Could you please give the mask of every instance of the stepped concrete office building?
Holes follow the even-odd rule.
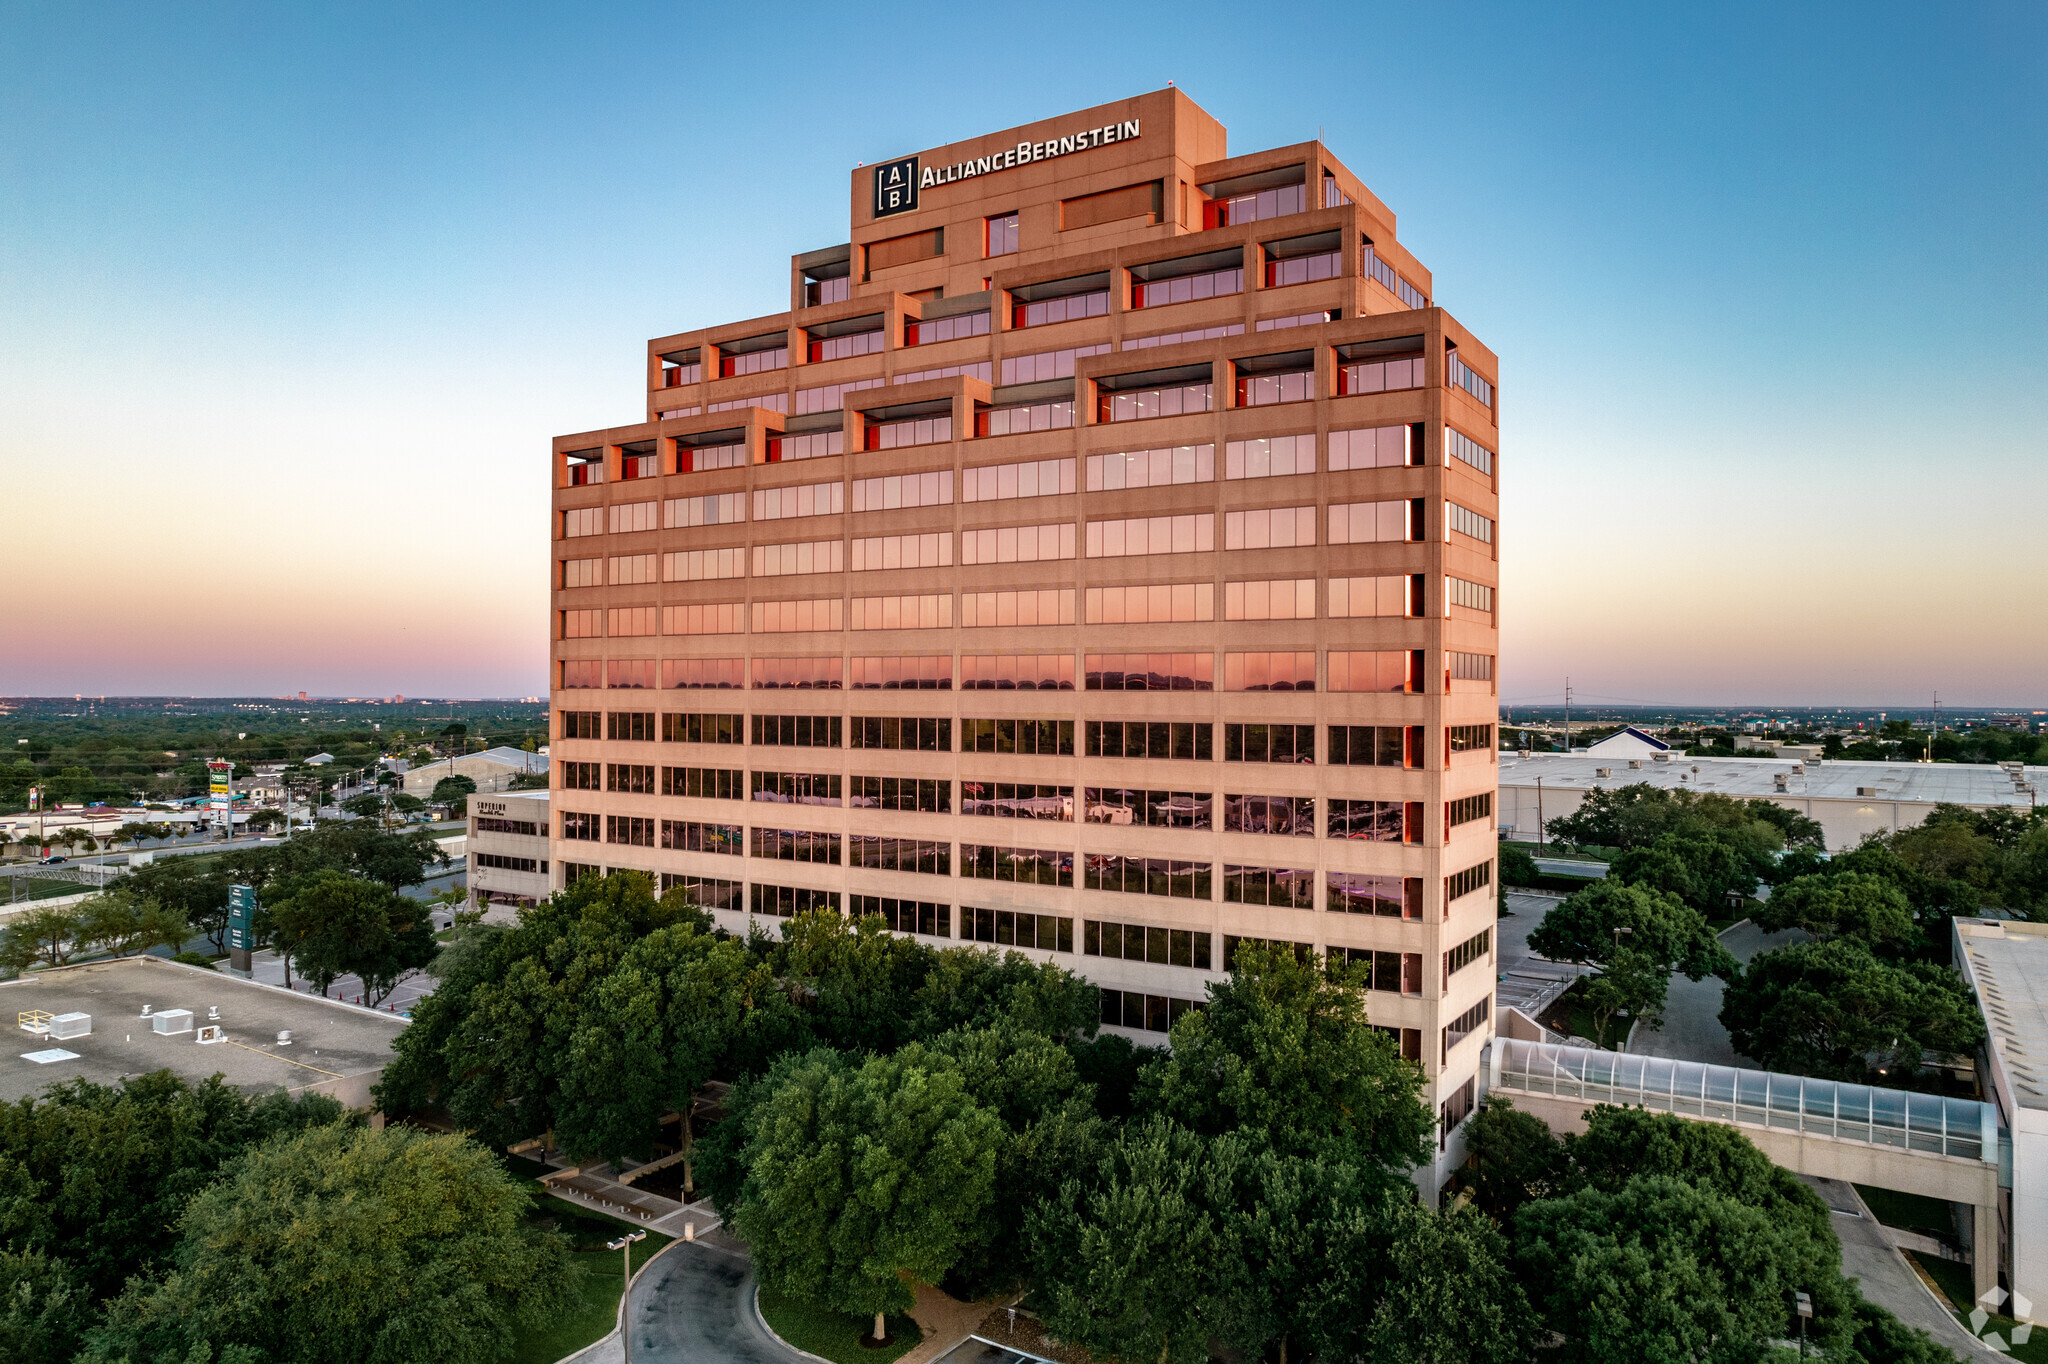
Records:
[[[1172,89],[853,169],[848,240],[794,257],[784,310],[653,339],[646,350],[646,411],[624,425],[557,437],[553,452],[553,884],[599,869],[636,868],[688,887],[730,927],[830,906],[932,941],[1014,947],[1072,968],[1104,987],[1104,1023],[1156,1041],[1250,939],[1289,943],[1370,963],[1372,1015],[1426,1071],[1452,1161],[1492,1020],[1499,405],[1495,356],[1433,301],[1433,276],[1399,241],[1394,214],[1319,142],[1230,156],[1223,126]]]

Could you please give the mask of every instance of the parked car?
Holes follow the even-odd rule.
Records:
[[[69,859],[63,855],[51,855],[43,857],[38,860],[38,865],[53,865],[66,863]]]

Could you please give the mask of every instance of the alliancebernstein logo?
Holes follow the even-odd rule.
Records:
[[[874,171],[874,216],[883,217],[917,208],[920,189],[952,183],[1117,142],[1135,139],[1140,135],[1140,120],[1134,119],[1100,126],[1040,142],[1022,142],[1001,152],[949,166],[920,169],[919,157],[909,157],[877,165]]]

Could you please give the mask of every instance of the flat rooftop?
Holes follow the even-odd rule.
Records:
[[[1958,919],[1957,938],[1967,958],[1968,976],[1978,989],[1978,1008],[1986,1023],[1989,1037],[2012,1083],[2014,1098],[2022,1108],[2048,1110],[2048,925]]]
[[[0,1024],[14,1028],[15,1044],[0,1051],[0,1102],[37,1094],[51,1084],[80,1077],[104,1084],[163,1068],[193,1083],[219,1073],[232,1086],[251,1092],[322,1089],[354,1107],[367,1102],[367,1089],[391,1058],[391,1042],[406,1025],[405,1019],[250,982],[230,975],[142,956],[49,971],[0,984]],[[56,1015],[79,1012],[91,1015],[91,1034],[63,1040],[19,1030],[18,1016],[31,1010]],[[141,1015],[146,1004],[153,1013],[185,1008],[193,1013],[192,1030],[165,1036]],[[209,1023],[209,1009],[217,1009],[225,1041],[200,1045],[196,1031]],[[28,1054],[69,1052],[72,1056],[32,1062]],[[294,1041],[280,1048],[276,1034],[289,1029]]]
[[[1668,763],[1642,758],[1640,768],[1630,767],[1630,758],[1573,754],[1500,755],[1500,785],[1533,787],[1537,778],[1558,789],[1612,789],[1642,782],[1663,789],[1681,788],[1717,792],[1737,798],[1772,797],[1950,803],[1979,807],[2002,805],[2030,809],[2037,796],[2016,787],[2010,772],[1995,765],[1797,760],[1789,758],[1686,757],[1675,752]],[[2025,767],[2026,782],[2038,789],[2048,778],[2048,767]],[[1777,791],[1774,778],[1788,776],[1787,790]],[[1860,795],[1858,788],[1874,788],[1878,795]],[[1612,775],[1598,776],[1603,767]]]

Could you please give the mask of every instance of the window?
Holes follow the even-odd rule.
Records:
[[[1127,351],[1242,335],[1246,331],[1242,322],[1204,327],[1123,340],[1122,349]]]
[[[1087,787],[1085,791],[1085,823],[1184,829],[1208,829],[1213,827],[1213,795],[1205,792],[1168,791],[1101,787]]]
[[[1315,469],[1315,437],[1313,433],[1229,442],[1226,447],[1226,480],[1314,473]]]
[[[810,888],[778,886],[755,883],[749,889],[750,910],[753,914],[772,917],[791,917],[797,914],[822,911],[838,914],[840,909],[840,896],[838,892]]]
[[[900,385],[935,379],[965,375],[988,382],[992,380],[993,369],[990,361],[977,361],[943,366],[914,371],[899,372],[890,379],[891,384]]]
[[[610,533],[619,534],[655,530],[657,523],[656,515],[658,503],[652,501],[614,504],[608,508],[607,528]]]
[[[1332,799],[1327,835],[1331,839],[1391,843],[1420,842],[1420,803],[1395,800],[1351,799]],[[1417,819],[1409,819],[1411,804]]]
[[[1005,386],[1074,377],[1076,359],[1110,352],[1109,343],[1092,344],[1005,358],[1001,363],[1001,383]]]
[[[838,773],[800,773],[765,771],[755,771],[750,774],[749,791],[751,800],[758,801],[836,807],[842,805],[841,778]]]
[[[1329,761],[1332,765],[1414,767],[1422,766],[1422,726],[1331,725],[1329,732]]]
[[[1417,389],[1424,386],[1424,362],[1421,356],[1341,364],[1337,369],[1338,395],[1354,395]]]
[[[1225,760],[1235,762],[1314,764],[1314,726],[1304,725],[1231,723],[1225,725]]]
[[[824,278],[807,278],[805,282],[804,307],[815,307],[843,301],[850,297],[850,264],[837,267],[847,272]]]
[[[601,485],[605,480],[604,450],[600,449],[566,452],[568,483],[571,487]]]
[[[857,689],[900,690],[950,690],[952,683],[952,661],[949,655],[932,656],[902,656],[856,657],[852,660],[852,688]]]
[[[1203,1001],[1111,989],[1099,990],[1102,1024],[1168,1034],[1173,1022],[1191,1010],[1204,1008]]]
[[[883,351],[886,347],[885,331],[880,325],[864,330],[830,336],[806,335],[806,362],[813,363],[855,357]],[[799,412],[824,408],[804,409],[799,391]],[[835,402],[827,405],[834,407],[839,405]]]
[[[1212,726],[1205,722],[1117,721],[1086,721],[1086,756],[1099,757],[1209,761],[1212,757]],[[1067,751],[1071,751],[1071,738],[1069,734]]]
[[[1465,391],[1489,409],[1493,406],[1493,384],[1465,365],[1453,347],[1448,354],[1449,379],[1451,384]]]
[[[1001,718],[963,718],[961,752],[1015,754],[1037,756],[1071,756],[1074,752],[1075,721]]]
[[[560,639],[599,638],[603,636],[604,611],[597,609],[579,609],[560,611]]]
[[[1087,889],[1206,901],[1211,899],[1212,863],[1111,855],[1088,854],[1084,856],[1084,884]]]
[[[562,513],[562,537],[575,538],[603,533],[604,509],[600,507],[566,509]]]
[[[1242,293],[1244,273],[1240,266],[1148,281],[1135,281],[1133,289],[1133,308],[1141,309]]]
[[[1368,238],[1362,242],[1361,273],[1366,277],[1374,279],[1411,309],[1420,309],[1428,306],[1427,297],[1404,277],[1398,274],[1377,252],[1372,242]]]
[[[844,484],[838,481],[805,485],[792,485],[756,490],[753,494],[753,517],[758,521],[840,513],[844,511]]]
[[[788,362],[786,334],[778,333],[728,343],[719,347],[719,377],[736,377],[785,368]]]
[[[911,629],[951,628],[952,623],[952,595],[946,593],[893,596],[856,597],[852,599],[850,624],[852,630]]]
[[[1328,689],[1333,692],[1384,692],[1418,694],[1424,690],[1421,650],[1384,650],[1380,651],[1330,651]]]
[[[950,752],[952,748],[951,732],[952,720],[946,717],[853,716],[848,722],[848,747],[858,749]],[[975,721],[963,721],[964,725],[973,725]]]
[[[1281,287],[1339,277],[1342,273],[1341,252],[1333,250],[1314,254],[1267,260],[1265,285],[1269,288]]]
[[[1073,885],[1073,854],[1064,851],[1014,848],[963,843],[960,848],[962,877],[1008,882],[1068,887]]]
[[[655,684],[653,660],[613,660],[606,661],[606,684],[608,689],[652,689]]]
[[[1086,589],[1087,620],[1092,624],[1150,623],[1210,621],[1214,619],[1214,583],[1202,582]]]
[[[659,458],[655,451],[655,442],[647,441],[621,447],[621,480],[632,480],[658,476],[661,472]]]
[[[853,509],[856,513],[902,508],[953,504],[953,471],[942,470],[915,474],[905,474],[857,480],[853,483]]]
[[[655,844],[655,821],[650,818],[618,816],[606,816],[606,842],[612,844],[652,848]]]
[[[1214,681],[1214,655],[1209,653],[1089,654],[1084,657],[1085,689],[1092,691],[1212,691]]]
[[[773,633],[833,631],[843,628],[844,602],[836,598],[756,601],[750,607],[750,627],[754,633]]]
[[[1109,310],[1109,293],[1106,287],[1098,290],[1039,301],[1013,303],[1013,329],[1020,329],[1091,317],[1106,316]]]
[[[1451,976],[1464,967],[1487,957],[1490,951],[1491,929],[1483,930],[1443,954],[1443,978],[1444,988],[1448,988]]]
[[[690,351],[670,356],[663,356],[663,387],[678,387],[700,383],[702,379],[701,352]]]
[[[1210,551],[1215,548],[1215,517],[1212,512],[1186,515],[1092,521],[1087,523],[1087,557],[1123,557],[1140,555]]]
[[[1209,444],[1159,448],[1088,456],[1086,462],[1086,489],[1091,492],[1214,481],[1214,446]]]
[[[1224,829],[1234,832],[1314,838],[1316,823],[1316,800],[1312,797],[1256,794],[1226,794],[1224,798]]]
[[[878,917],[893,932],[951,938],[951,906],[947,904],[852,894],[848,899],[849,912],[854,918]]]
[[[1084,919],[1082,952],[1087,955],[1209,970],[1212,962],[1212,936],[1209,932]]]
[[[602,765],[596,762],[567,761],[560,764],[561,775],[560,788],[566,790],[601,790]]]
[[[806,415],[843,409],[846,394],[883,387],[886,381],[878,377],[796,389],[796,415]],[[880,350],[880,330],[866,334],[876,338],[875,350]],[[837,338],[831,344],[860,338]],[[781,458],[786,461],[792,457],[785,451]]]
[[[600,841],[600,816],[591,813],[563,812],[561,816],[561,836],[564,840],[579,841]]]
[[[840,748],[843,719],[835,715],[757,715],[751,717],[751,742],[756,745],[800,747]]]
[[[968,592],[961,595],[961,626],[969,628],[1014,627],[1045,625],[1070,625],[1075,623],[1075,590],[1070,588],[976,593]]]
[[[1329,581],[1329,613],[1330,618],[1419,617],[1425,615],[1424,576],[1420,574],[1348,578],[1332,577]]]
[[[749,830],[749,855],[758,858],[839,866],[841,860],[841,835],[834,833],[795,829],[781,829],[754,827]]]
[[[662,664],[662,687],[676,689],[738,689],[742,684],[742,660],[735,658],[706,658],[682,660],[664,660]]]
[[[536,873],[540,868],[541,864],[538,859],[487,853],[474,854],[475,865],[481,869],[491,869],[530,873]]]
[[[1488,860],[1446,878],[1444,892],[1446,907],[1452,901],[1490,885],[1492,881],[1492,862]]]
[[[855,572],[895,569],[951,567],[953,542],[950,532],[931,533],[854,539],[852,546],[852,567]]]
[[[674,889],[681,889],[689,902],[707,909],[739,910],[742,906],[742,887],[740,882],[706,877],[661,873],[660,887],[663,894]]]
[[[1483,793],[1455,799],[1446,803],[1446,827],[1450,828],[1473,821],[1490,818],[1492,811],[1492,793]]]
[[[1315,377],[1313,367],[1279,372],[1247,373],[1240,367],[1236,379],[1235,406],[1247,407],[1309,401],[1316,397]]]
[[[766,463],[791,462],[842,455],[844,451],[844,433],[842,428],[823,431],[769,438],[766,443]]]
[[[1225,655],[1225,691],[1276,691],[1313,692],[1316,688],[1315,654],[1311,651],[1287,652],[1230,653]]]
[[[1492,520],[1455,502],[1447,502],[1445,506],[1448,529],[1490,544],[1493,539],[1494,524]]]
[[[926,321],[905,321],[905,346],[913,347],[951,340],[986,335],[990,332],[990,313],[986,310]]]
[[[664,504],[663,528],[674,529],[744,522],[746,505],[744,493],[729,493],[688,498],[668,499]]]
[[[1307,206],[1307,193],[1304,181],[1270,188],[1250,191],[1213,199],[1205,208],[1205,228],[1235,225],[1303,212]]]
[[[1420,466],[1423,462],[1423,447],[1420,424],[1364,428],[1330,432],[1328,438],[1330,471],[1338,471],[1393,467]]]
[[[1223,868],[1222,898],[1225,902],[1264,905],[1310,910],[1314,908],[1316,873],[1311,870],[1227,864]]]
[[[679,438],[676,442],[677,473],[681,474],[744,466],[749,463],[746,446],[742,441],[707,445],[689,445]]]
[[[1476,751],[1490,751],[1494,748],[1493,725],[1476,725],[1452,726],[1446,729],[1447,753]]]
[[[961,499],[964,503],[1069,494],[1076,492],[1075,460],[1068,458],[970,467],[962,471]]]
[[[663,849],[692,851],[739,856],[744,850],[741,826],[714,823],[662,820],[660,827],[660,845]]]
[[[1448,1051],[1472,1032],[1483,1026],[1490,1015],[1491,995],[1482,998],[1462,1015],[1444,1028],[1441,1062],[1447,1062]],[[1443,1105],[1445,1130],[1461,1121],[1470,1111],[1472,1082],[1468,1081],[1466,1086]]]
[[[559,864],[563,872],[565,887],[572,886],[585,877],[600,875],[600,869],[595,865],[564,861]]]
[[[1238,621],[1313,619],[1315,615],[1315,584],[1312,578],[1299,579],[1263,580],[1232,582],[1225,584],[1225,620]]]
[[[1453,652],[1448,655],[1447,680],[1458,680],[1491,682],[1494,674],[1494,656],[1473,653]]]
[[[786,414],[788,402],[787,395],[780,391],[765,393],[711,403],[704,408],[706,414],[757,407]]]
[[[655,715],[649,712],[611,712],[607,714],[606,738],[614,741],[649,742],[655,741]]]
[[[561,711],[559,715],[559,737],[565,739],[596,739],[600,737],[600,711]]]
[[[757,577],[837,573],[843,571],[845,561],[844,540],[833,540],[756,545],[752,549],[752,574]]]
[[[1071,821],[1074,817],[1073,787],[1041,784],[962,781],[961,814],[971,816]]]
[[[985,218],[985,256],[990,258],[1015,253],[1018,249],[1018,214],[1013,211],[1006,214],[992,216]]]
[[[1213,404],[1213,384],[1209,382],[1192,382],[1140,388],[1098,389],[1098,422],[1108,423],[1210,412]]]
[[[1315,507],[1311,505],[1226,512],[1224,548],[1228,550],[1311,546],[1315,544]]]
[[[1494,588],[1455,577],[1446,577],[1446,605],[1476,610],[1490,614],[1493,609]]]
[[[663,767],[662,772],[662,795],[706,799],[734,800],[742,799],[743,777],[741,770],[703,767]]]
[[[1328,871],[1325,876],[1327,891],[1326,908],[1331,911],[1373,915],[1416,921],[1422,918],[1421,878]]]
[[[961,939],[1045,951],[1073,952],[1073,919],[1025,912],[963,906],[961,910]]]
[[[666,742],[737,744],[742,741],[742,715],[720,713],[664,713],[662,717],[662,740]]]
[[[951,843],[944,841],[919,840],[889,836],[855,834],[850,836],[848,865],[888,871],[951,876]]]
[[[961,686],[963,690],[1073,690],[1075,686],[1074,655],[1067,654],[1019,654],[963,655],[961,659]]]
[[[657,633],[660,613],[659,609],[654,607],[630,607],[609,609],[608,632],[611,637],[618,638],[651,636]]]
[[[1075,558],[1075,525],[1070,521],[1058,523],[999,527],[960,532],[962,565],[1059,560]]]
[[[664,579],[671,582],[733,579],[744,575],[746,563],[746,550],[740,546],[722,549],[670,552],[665,555]]]
[[[561,560],[559,581],[562,588],[577,588],[603,585],[603,560],[596,558]]]
[[[882,450],[947,442],[953,439],[952,417],[950,413],[893,420],[871,420],[865,425],[866,450]]]
[[[1445,426],[1445,452],[1487,476],[1492,477],[1496,457],[1493,451],[1471,439],[1453,428]]]
[[[475,832],[532,837],[545,837],[545,828],[532,821],[521,821],[487,817],[477,817],[474,821]]]
[[[1030,404],[1016,404],[978,409],[975,415],[975,436],[979,438],[1069,428],[1074,425],[1074,404],[1069,398],[1055,401]]]
[[[673,636],[731,634],[742,632],[744,624],[744,605],[736,602],[663,607],[663,633]]]
[[[1423,499],[1402,499],[1376,502],[1334,503],[1329,506],[1329,543],[1333,545],[1384,542],[1414,542],[1424,539]]]
[[[840,689],[844,680],[844,662],[838,655],[777,658],[754,658],[751,662],[752,686],[758,689]]]
[[[952,808],[952,786],[950,780],[870,775],[855,775],[849,778],[848,805],[854,808],[879,809],[902,812],[950,813]]]

